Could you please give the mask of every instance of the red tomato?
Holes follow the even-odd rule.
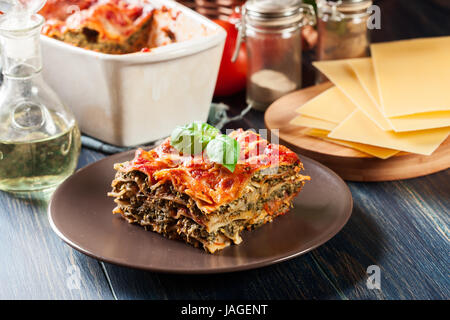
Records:
[[[225,45],[214,95],[217,96],[227,96],[238,92],[244,89],[246,85],[247,61],[246,52],[244,43],[242,43],[237,59],[234,63],[231,60],[235,49],[238,31],[235,27],[235,25],[229,22],[221,20],[215,20],[213,21],[226,30],[227,34]]]
[[[241,15],[240,11],[242,10],[235,11],[237,10],[233,10],[233,13],[228,17],[227,21],[233,24],[235,24],[241,20]]]

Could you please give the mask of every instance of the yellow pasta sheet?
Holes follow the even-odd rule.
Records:
[[[387,119],[394,131],[399,132],[429,129],[450,126],[450,110],[448,111],[442,111],[422,113],[399,117],[389,118]],[[349,59],[348,62],[354,71],[362,86],[366,91],[369,96],[377,105],[381,110],[381,105],[378,91],[378,87],[376,83],[374,70],[371,58],[359,58],[357,59]]]
[[[330,138],[366,144],[386,148],[426,155],[431,155],[448,136],[450,132],[450,127],[432,129],[398,133],[391,131],[386,131],[382,130],[371,121],[364,113],[357,109],[345,120],[332,130],[328,136]]]
[[[380,106],[380,100],[375,75],[371,57],[363,58],[350,59],[346,61],[351,67],[355,73],[362,86],[366,91],[366,92],[372,100],[377,106]]]
[[[389,118],[388,119],[394,129],[395,132],[402,132],[420,130],[424,130],[428,129],[445,127],[450,126],[450,111],[439,111],[437,112],[433,112],[416,114],[408,116]]]
[[[450,110],[450,36],[442,37],[407,40],[375,44],[371,45],[371,51],[381,104],[384,114],[388,117],[402,116],[419,113]]]
[[[390,125],[378,107],[365,91],[361,85],[355,73],[351,67],[347,62],[347,60],[334,60],[332,61],[324,61],[314,62],[313,65],[318,69],[340,89],[357,107],[359,109],[380,128],[383,130],[392,130]]]
[[[345,119],[356,107],[346,96],[340,89],[335,86],[333,86],[315,97],[296,109],[296,112],[305,116],[317,118],[335,123],[339,123]]]
[[[324,130],[314,129],[310,129],[304,134],[322,139],[326,141],[352,148],[357,150],[382,159],[387,159],[400,152],[399,151],[390,149],[373,146],[354,142],[340,140],[336,139],[328,138],[330,131]]]
[[[292,124],[305,127],[314,128],[331,131],[332,130],[336,127],[337,123],[334,123],[316,118],[300,115],[289,122]]]

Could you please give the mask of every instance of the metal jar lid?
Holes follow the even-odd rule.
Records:
[[[292,25],[299,24],[300,26],[306,24],[313,24],[316,22],[305,21],[305,9],[308,5],[303,4],[301,0],[248,0],[243,7],[242,12],[246,23],[251,26],[258,27],[282,27],[288,25]]]
[[[365,10],[372,5],[373,1],[371,0],[320,0],[316,2],[319,9],[325,5],[328,6],[333,7],[342,12],[362,11]]]

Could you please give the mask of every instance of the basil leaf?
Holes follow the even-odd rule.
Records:
[[[226,135],[221,134],[207,144],[206,150],[207,154],[211,161],[221,164],[229,170],[229,171],[234,172],[237,163],[239,158],[240,152],[240,146],[238,142],[234,139]]]
[[[187,125],[181,126],[176,127],[173,131],[171,137],[171,145],[176,149],[184,154],[197,154],[202,152],[210,141],[220,134],[220,131],[214,127],[206,123],[194,122]]]

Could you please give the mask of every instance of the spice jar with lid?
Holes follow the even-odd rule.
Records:
[[[370,14],[368,9],[372,4],[372,0],[317,0],[317,6],[318,18],[317,25],[319,37],[317,48],[317,60],[330,60],[363,57],[368,55],[370,42],[367,24]]]
[[[249,0],[241,7],[241,20],[238,25],[239,35],[234,58],[236,57],[241,43],[245,41],[248,67],[247,78],[247,102],[252,108],[263,111],[273,102],[280,97],[300,87],[301,83],[301,27],[305,25],[315,25],[316,20],[313,7],[307,4],[303,4],[301,0]]]

